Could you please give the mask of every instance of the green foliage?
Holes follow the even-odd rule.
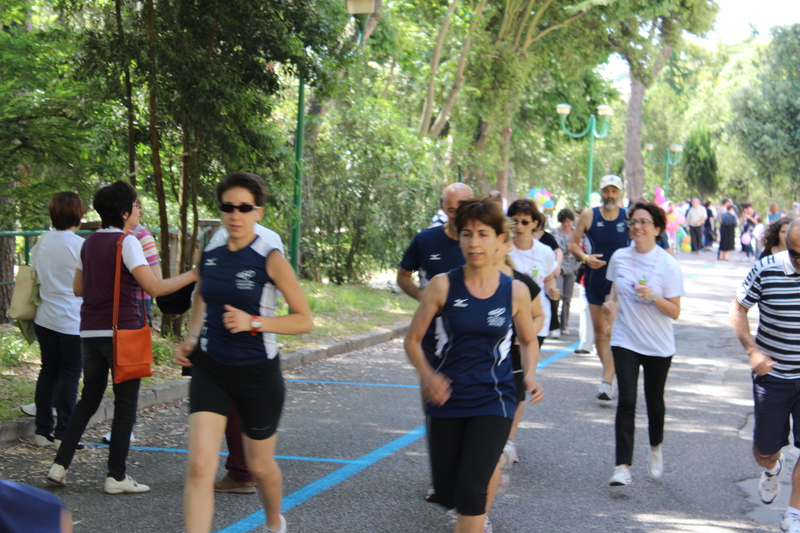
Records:
[[[684,155],[684,172],[687,183],[690,189],[697,192],[702,198],[716,193],[718,188],[717,163],[716,153],[712,145],[711,134],[707,126],[700,124],[692,130],[686,143]]]
[[[728,125],[743,149],[754,162],[760,176],[771,190],[776,180],[781,177],[788,178],[795,197],[800,191],[800,24],[772,28],[772,42],[766,47],[758,75],[750,84],[732,95],[731,104],[735,119]]]
[[[389,102],[357,95],[331,108],[306,170],[306,189],[308,196],[303,205],[303,234],[301,242],[304,272],[314,280],[327,279],[336,284],[363,280],[376,268],[396,265],[411,237],[425,227],[435,209],[432,205],[439,194],[440,178],[435,174],[437,150],[432,141],[418,137],[414,131],[401,125],[401,120]]]

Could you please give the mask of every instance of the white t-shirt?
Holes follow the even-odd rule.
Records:
[[[640,298],[634,289],[635,285],[644,284],[653,289],[656,293],[665,298],[678,297],[684,295],[683,277],[678,261],[671,255],[658,246],[646,254],[637,253],[632,245],[616,251],[610,259],[606,275],[607,279],[614,282],[619,301],[617,314],[611,337],[611,346],[622,347],[644,355],[666,357],[674,355],[676,351],[672,320],[657,309],[654,303]]]
[[[534,239],[532,248],[525,250],[520,250],[513,243],[509,255],[517,271],[529,275],[541,289],[540,298],[542,308],[544,315],[544,326],[537,336],[542,337],[548,336],[550,329],[551,312],[549,299],[545,293],[544,280],[557,268],[555,253],[550,247]]]
[[[68,230],[59,231],[53,230],[44,234],[33,248],[31,254],[31,265],[36,270],[40,283],[39,291],[41,300],[34,320],[35,324],[59,333],[69,335],[79,335],[81,298],[74,295],[73,284],[75,270],[80,259],[80,251],[85,239]]]
[[[275,232],[259,224],[255,224],[255,233],[264,240],[271,246],[277,249],[283,255],[285,255],[283,245],[280,236]],[[224,226],[221,226],[215,233],[209,243],[209,245],[218,245],[224,242],[228,239],[229,235]]]

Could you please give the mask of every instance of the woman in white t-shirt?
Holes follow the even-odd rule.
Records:
[[[54,231],[44,233],[32,250],[31,265],[36,271],[40,283],[39,292],[41,301],[34,320],[34,330],[40,346],[42,364],[37,381],[35,395],[36,413],[34,442],[38,446],[49,446],[61,441],[75,406],[82,367],[80,334],[79,336],[81,298],[73,295],[73,279],[80,252],[84,239],[75,234],[86,210],[83,200],[73,192],[63,191],[55,194],[47,206]],[[55,425],[52,413],[54,407],[57,415]]]
[[[671,360],[676,351],[672,322],[680,315],[680,298],[684,294],[683,279],[679,264],[674,257],[656,245],[656,238],[666,230],[666,213],[654,203],[638,202],[629,211],[628,228],[633,245],[614,252],[609,262],[606,278],[613,282],[611,292],[603,306],[604,313],[609,317],[608,324],[612,327],[611,344],[619,390],[615,427],[616,443],[616,467],[608,483],[612,486],[622,486],[631,483],[630,467],[633,454],[638,377],[640,365],[644,374],[644,388],[649,424],[649,438],[651,449],[646,469],[651,478],[660,479],[663,474],[662,444],[665,412],[664,391]]]
[[[517,200],[509,206],[508,215],[514,222],[513,233],[513,242],[509,257],[513,261],[516,270],[531,277],[542,290],[541,297],[541,306],[544,313],[544,321],[542,329],[537,333],[540,348],[550,331],[550,300],[560,300],[560,292],[557,287],[554,272],[558,266],[554,252],[550,247],[533,238],[533,230],[544,225],[545,219],[532,200],[526,198]]]

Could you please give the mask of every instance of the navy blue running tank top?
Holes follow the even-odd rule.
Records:
[[[426,405],[426,414],[446,418],[458,418],[491,415],[513,419],[516,405],[516,389],[509,352],[512,333],[512,278],[501,273],[499,287],[492,296],[482,299],[471,296],[464,283],[463,266],[448,272],[450,285],[445,305],[442,311],[442,331],[438,332],[442,348],[436,371],[440,372],[450,379],[452,392],[448,401],[442,406]]]
[[[223,325],[222,318],[226,304],[256,316],[269,317],[274,316],[277,288],[266,272],[266,259],[275,248],[258,235],[251,244],[235,251],[228,250],[227,242],[206,245],[200,261],[201,291],[206,307],[205,324],[201,334],[200,347],[211,358],[223,364],[240,365],[260,363],[276,357],[278,353],[275,334],[258,332],[255,336],[248,331],[232,333]]]
[[[612,221],[605,220],[600,211],[601,207],[592,208],[593,218],[590,228],[585,233],[591,242],[591,254],[602,254],[601,260],[608,263],[614,252],[629,245],[629,237],[627,223],[627,211],[623,208],[619,209],[618,217]],[[605,280],[607,264],[597,269],[586,268],[587,284],[592,279]]]

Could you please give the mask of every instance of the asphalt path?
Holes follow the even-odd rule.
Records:
[[[761,504],[755,490],[760,471],[751,456],[752,393],[747,361],[730,328],[726,309],[751,263],[741,261],[713,262],[710,254],[680,256],[687,291],[676,327],[677,348],[667,384],[667,412],[664,447],[665,475],[659,483],[647,479],[645,467],[648,445],[641,382],[632,485],[610,488],[606,482],[614,469],[614,402],[604,407],[593,397],[602,374],[597,356],[575,355],[576,335],[546,340],[538,374],[547,394],[542,402],[527,408],[517,438],[520,462],[511,469],[511,486],[493,505],[490,516],[496,532],[555,532],[576,530],[603,532],[695,532],[774,531],[788,500],[790,475],[783,473],[783,494],[771,507]],[[429,475],[417,378],[404,353],[400,339],[286,372],[287,398],[279,434],[278,455],[284,478],[284,512],[291,532],[452,532],[443,508],[424,501]],[[130,476],[152,487],[150,494],[111,496],[102,493],[107,449],[95,445],[77,453],[63,489],[46,485],[45,476],[54,454],[26,443],[0,451],[0,477],[47,489],[61,497],[73,512],[75,532],[182,532],[181,500],[186,462],[186,401],[140,411],[128,463]],[[256,495],[217,494],[214,533],[240,533],[266,530]],[[90,427],[83,439],[98,444],[109,423]],[[224,476],[223,456],[218,477]],[[794,447],[786,450],[796,458]]]

